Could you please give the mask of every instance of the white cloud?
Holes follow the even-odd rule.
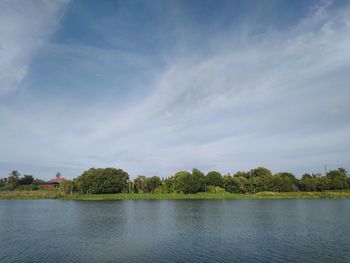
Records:
[[[7,128],[0,130],[0,137],[9,139],[0,143],[0,149],[11,149],[9,153],[0,152],[0,158],[10,163],[22,160],[39,165],[43,163],[51,165],[56,168],[63,167],[67,169],[85,169],[92,166],[117,166],[125,169],[133,175],[141,174],[166,176],[180,169],[200,168],[206,170],[215,169],[225,172],[265,165],[277,172],[285,169],[293,172],[316,171],[326,163],[329,167],[344,166],[350,169],[350,164],[346,158],[350,152],[350,137],[349,118],[346,114],[350,109],[348,101],[350,77],[348,73],[350,66],[350,7],[332,11],[328,5],[322,5],[297,25],[286,32],[270,32],[263,36],[251,36],[251,40],[242,45],[234,40],[240,35],[215,36],[212,43],[221,43],[209,56],[191,56],[190,52],[186,55],[168,60],[168,68],[159,70],[154,79],[150,95],[130,104],[123,110],[113,105],[90,105],[85,108],[69,107],[52,99],[44,102],[39,106],[30,106],[25,113],[18,109],[0,109],[0,120],[7,124]],[[18,126],[25,127],[25,132],[16,130]],[[89,57],[99,56],[89,50]]]
[[[0,95],[10,92],[16,89],[27,74],[29,65],[35,53],[54,31],[57,25],[58,20],[63,10],[68,3],[68,0],[57,0],[53,1],[35,0],[31,1],[11,0],[2,0],[0,3],[0,80]]]
[[[147,162],[125,161],[127,167],[140,172],[149,163],[148,169],[160,170],[159,164],[164,164],[164,170],[170,171],[195,166],[229,170],[235,168],[244,169],[259,165],[267,165],[280,169],[284,165],[272,162],[279,155],[285,155],[285,163],[288,163],[288,152],[301,151],[296,145],[308,152],[316,154],[320,147],[326,147],[330,151],[340,146],[349,147],[344,141],[335,139],[337,133],[350,136],[347,123],[334,123],[333,118],[345,118],[341,114],[349,110],[346,100],[350,95],[348,87],[349,77],[344,71],[350,66],[350,45],[349,8],[330,12],[323,4],[316,11],[287,33],[275,32],[267,35],[258,42],[252,42],[243,46],[235,46],[218,49],[211,57],[199,58],[180,58],[173,61],[169,66],[155,81],[156,88],[151,96],[138,105],[132,106],[130,111],[119,115],[110,116],[108,127],[98,128],[91,138],[91,142],[108,142],[111,147],[107,147],[107,155],[112,155],[113,151],[129,151],[131,156]],[[343,156],[335,150],[331,159],[325,156],[319,158],[317,165],[330,161],[335,165],[346,162]],[[304,167],[309,160],[300,158],[291,165],[284,168],[297,170],[296,166]],[[311,134],[318,139],[319,147],[315,145],[314,140],[304,140]],[[335,134],[323,141],[324,134]],[[224,37],[222,41],[230,42],[230,38]],[[140,169],[134,168],[136,163],[140,163]],[[119,160],[123,160],[123,155],[119,155]],[[314,167],[315,163],[309,164]]]

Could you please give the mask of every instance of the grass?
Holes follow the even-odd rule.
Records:
[[[21,200],[32,199],[52,199],[75,200],[89,201],[108,200],[196,200],[231,199],[325,199],[346,198],[350,198],[350,191],[335,191],[313,192],[286,192],[282,193],[270,192],[262,192],[255,194],[243,194],[221,193],[216,194],[212,193],[182,194],[178,193],[164,194],[99,194],[87,195],[81,194],[65,195],[62,191],[54,189],[54,190],[24,191],[0,191],[0,199],[6,200],[17,199]]]
[[[54,189],[52,190],[47,190],[27,191],[0,191],[0,200],[9,200],[16,199],[20,200],[45,199],[56,199],[63,198],[66,196],[63,191],[59,191],[59,190]]]

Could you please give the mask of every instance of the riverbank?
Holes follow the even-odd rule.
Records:
[[[24,200],[47,199],[78,200],[87,201],[110,200],[192,200],[199,199],[197,200],[227,199],[325,199],[346,198],[350,198],[350,191],[335,191],[313,192],[285,192],[281,193],[271,192],[260,192],[256,194],[243,194],[221,193],[216,194],[212,193],[182,194],[178,193],[164,194],[99,194],[89,195],[77,194],[67,195],[63,192],[58,190],[53,191],[0,191],[0,200]]]

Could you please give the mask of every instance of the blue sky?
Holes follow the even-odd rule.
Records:
[[[326,163],[328,169],[342,167],[350,169],[350,5],[348,1],[119,1],[72,1],[66,0],[48,1],[0,0],[0,177],[5,177],[13,169],[45,179],[52,178],[59,170],[66,178],[73,178],[89,167],[121,167],[133,177],[137,175],[151,175],[168,176],[179,170],[188,170],[196,167],[206,172],[216,170],[225,173],[265,166],[274,172],[289,171],[299,176],[305,172],[322,172]]]

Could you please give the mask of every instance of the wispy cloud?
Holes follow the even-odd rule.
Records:
[[[7,93],[16,89],[27,74],[31,60],[42,44],[48,39],[55,29],[60,16],[63,10],[68,3],[68,0],[43,1],[44,0],[27,1],[13,0],[15,1],[5,0],[0,1],[0,62],[0,95]]]
[[[310,11],[309,15],[285,31],[271,29],[262,34],[253,34],[252,25],[244,24],[244,30],[221,31],[210,38],[204,47],[180,44],[179,52],[170,55],[161,53],[157,59],[166,58],[162,67],[144,55],[123,53],[123,60],[120,52],[76,45],[71,47],[57,45],[54,49],[61,49],[62,55],[69,50],[70,59],[78,67],[93,67],[119,72],[115,64],[122,60],[126,63],[136,65],[140,72],[149,74],[150,82],[133,82],[143,95],[129,100],[121,106],[112,104],[110,98],[84,104],[68,105],[64,99],[48,97],[35,106],[26,106],[26,111],[21,107],[0,107],[0,118],[7,127],[0,131],[0,136],[8,139],[0,143],[1,149],[12,149],[6,153],[0,153],[0,157],[8,163],[27,162],[34,164],[51,164],[52,169],[65,169],[69,175],[76,175],[76,171],[93,166],[116,166],[124,168],[133,175],[141,174],[166,176],[180,169],[201,168],[207,171],[213,169],[225,172],[265,165],[276,171],[287,170],[300,174],[304,171],[319,171],[326,162],[330,167],[343,166],[349,168],[350,164],[346,157],[350,154],[350,125],[348,116],[350,91],[347,85],[350,81],[350,6],[334,9],[331,2],[325,2]],[[181,40],[191,37],[195,29],[189,27],[181,33]],[[109,80],[118,88],[126,83],[119,84],[109,75]],[[17,131],[18,126],[25,127],[25,131]],[[74,60],[74,54],[79,54],[79,59]],[[132,76],[137,79],[136,73]]]
[[[346,101],[349,96],[347,85],[349,78],[343,71],[349,67],[350,55],[349,20],[350,16],[349,8],[330,12],[325,4],[321,6],[288,32],[273,32],[243,45],[229,45],[236,36],[221,38],[227,47],[218,49],[208,57],[194,57],[189,56],[176,59],[169,64],[168,68],[155,79],[155,88],[151,96],[118,117],[110,117],[109,127],[98,129],[92,134],[104,142],[112,142],[126,151],[132,151],[131,155],[142,160],[149,159],[151,164],[163,159],[168,169],[173,170],[183,167],[188,168],[195,165],[220,169],[245,169],[255,165],[268,165],[280,170],[284,167],[273,161],[277,156],[302,149],[307,152],[311,151],[319,157],[317,164],[312,162],[311,166],[316,167],[330,161],[328,157],[317,154],[323,145],[328,150],[342,146],[349,150],[349,146],[342,140],[336,139],[338,133],[349,136],[349,122],[335,123],[335,119],[344,118],[343,114],[348,108]],[[301,166],[306,167],[307,159],[299,158],[286,169]],[[345,165],[345,156],[337,155],[338,163]],[[309,136],[319,139],[319,147],[313,143]],[[327,140],[322,140],[325,134],[334,134],[327,136]],[[118,156],[119,161],[124,156]]]

